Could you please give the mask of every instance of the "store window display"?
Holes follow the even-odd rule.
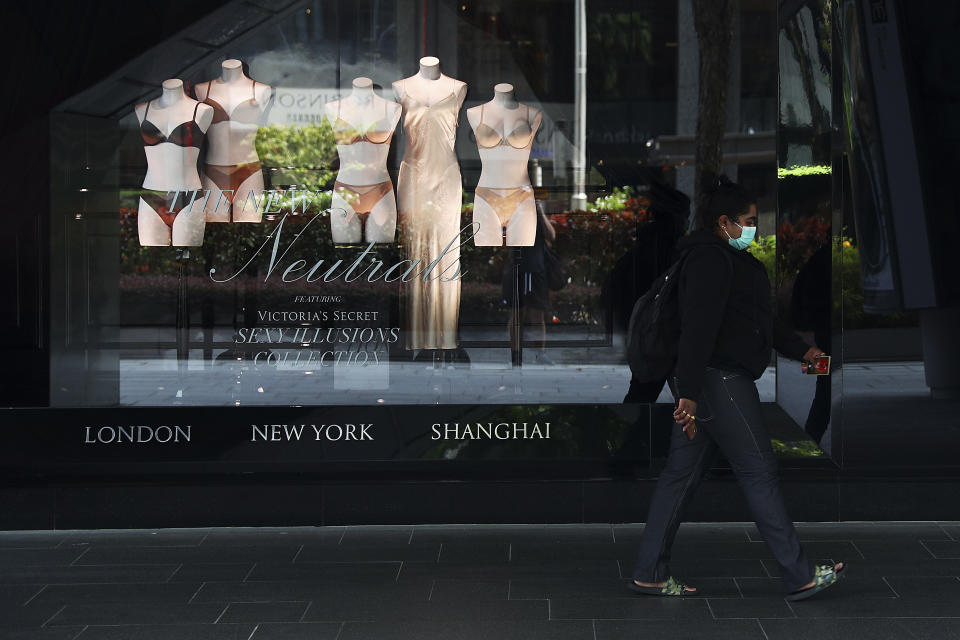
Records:
[[[157,99],[139,104],[135,107],[147,162],[147,171],[143,181],[138,210],[138,229],[140,244],[144,246],[202,246],[205,225],[202,186],[197,167],[202,141],[214,118],[213,108],[190,98],[185,94],[183,82],[177,78],[163,81],[162,95]]]

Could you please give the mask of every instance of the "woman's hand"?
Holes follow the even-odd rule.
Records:
[[[675,422],[681,425],[686,432],[688,427],[695,422],[696,417],[697,403],[687,398],[680,398],[673,415]],[[695,423],[692,428],[696,428]]]
[[[825,353],[816,346],[811,346],[808,350],[803,357],[803,360],[813,364],[816,357],[826,355]]]

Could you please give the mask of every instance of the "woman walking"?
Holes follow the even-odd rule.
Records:
[[[786,510],[779,483],[777,464],[762,418],[759,397],[755,383],[770,362],[771,347],[796,360],[810,360],[823,353],[774,321],[770,298],[770,284],[764,266],[745,250],[754,239],[758,217],[755,203],[741,187],[721,176],[699,214],[700,229],[681,239],[677,246],[683,260],[678,288],[681,329],[677,362],[669,385],[677,401],[673,418],[680,427],[672,430],[669,457],[656,485],[630,587],[635,592],[652,595],[682,596],[696,594],[696,589],[676,580],[669,572],[670,551],[685,508],[703,476],[721,450],[731,464],[760,533],[781,568],[788,601],[806,598],[834,584],[844,570],[844,563],[814,565],[806,555]]]

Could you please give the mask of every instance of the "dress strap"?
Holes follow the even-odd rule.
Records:
[[[252,85],[252,98],[255,102],[256,100],[256,92],[255,94],[256,88],[256,81],[251,79]]]
[[[196,101],[195,108],[193,114],[192,121],[196,122],[196,117],[198,108],[201,103],[200,101]]]
[[[147,116],[152,101],[148,100],[146,104],[147,104],[144,114],[143,118],[143,122],[147,120]]]

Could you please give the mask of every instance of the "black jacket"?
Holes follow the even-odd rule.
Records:
[[[680,396],[699,402],[703,376],[706,366],[744,373],[758,380],[770,362],[772,347],[790,358],[801,359],[809,347],[802,339],[774,318],[771,303],[771,286],[763,264],[746,251],[733,248],[726,241],[707,231],[697,231],[680,240],[676,249],[682,255],[688,251],[680,276],[679,297],[681,332],[676,370],[677,384]]]

